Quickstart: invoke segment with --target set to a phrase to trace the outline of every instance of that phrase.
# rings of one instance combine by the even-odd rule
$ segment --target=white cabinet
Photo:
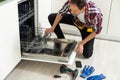
[[[6,76],[7,75],[8,75],[19,62],[21,58],[20,49],[19,34],[18,19],[18,14],[17,3],[16,1],[12,1],[8,3],[6,3],[0,6],[0,55],[1,53],[0,58],[0,80],[3,80]]]
[[[120,40],[120,20],[119,22],[120,18],[120,8],[119,10],[120,6],[120,3],[119,5],[120,1],[120,0],[113,0],[111,8],[110,21],[109,22],[108,35],[109,36],[116,39]]]

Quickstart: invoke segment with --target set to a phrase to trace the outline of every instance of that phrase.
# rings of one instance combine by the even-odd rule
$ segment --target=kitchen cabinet
[[[108,32],[108,36],[109,36],[113,39],[115,39],[119,41],[120,41],[120,34],[119,36],[120,32],[120,26],[119,22],[120,16],[120,8],[119,10],[120,4],[119,6],[120,1],[118,0],[113,0],[111,6],[111,10],[110,14],[111,12],[110,16],[109,25]]]
[[[3,5],[0,4],[0,53],[1,51],[0,55],[1,53],[0,58],[0,80],[3,80],[6,76],[7,75],[10,73],[19,62],[21,60],[20,47],[19,32],[18,18],[18,14],[17,1],[6,1],[6,4],[5,1]]]

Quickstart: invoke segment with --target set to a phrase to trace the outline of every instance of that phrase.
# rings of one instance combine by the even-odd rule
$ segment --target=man
[[[82,53],[84,57],[87,58],[91,57],[93,53],[93,48],[95,36],[101,32],[102,26],[101,28],[102,20],[102,14],[99,8],[96,7],[95,3],[94,3],[91,1],[87,2],[86,0],[67,0],[67,1],[63,6],[59,12],[54,14],[50,14],[48,18],[50,23],[52,26],[51,28],[47,28],[45,32],[47,33],[45,34],[48,34],[54,31],[58,38],[65,38],[62,31],[61,30],[60,25],[59,27],[59,23],[63,23],[67,24],[74,25],[78,28],[80,32],[82,37],[82,41],[79,42],[77,47],[76,50],[77,54],[81,55]]]

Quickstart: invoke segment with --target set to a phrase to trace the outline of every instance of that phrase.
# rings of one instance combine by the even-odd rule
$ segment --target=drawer
[[[21,51],[22,59],[27,60],[39,61],[48,62],[62,64],[66,64],[71,65],[73,62],[75,58],[76,54],[74,51],[74,49],[77,43],[75,40],[65,39],[49,38],[42,38],[36,37],[33,41],[29,42],[21,42]],[[46,39],[48,40],[45,40]]]

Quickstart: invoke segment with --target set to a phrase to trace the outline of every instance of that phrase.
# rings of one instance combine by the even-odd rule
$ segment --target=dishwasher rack
[[[35,35],[36,35],[34,39],[31,41],[30,39],[29,41],[31,34],[29,34],[29,32],[25,38],[26,40],[21,41],[21,46],[22,56],[41,58],[56,60],[56,59],[62,61],[62,60],[64,61],[68,61],[69,58],[71,54],[74,49],[77,42],[75,40],[63,39],[51,38],[51,34],[46,35],[48,36],[42,34],[44,34],[44,30],[46,29],[38,28],[39,27],[35,28]],[[24,29],[22,33],[22,34],[24,33]],[[27,26],[22,26],[25,27],[29,27]],[[29,29],[32,31],[31,29],[33,28]],[[23,36],[24,36],[24,35],[20,35]]]

